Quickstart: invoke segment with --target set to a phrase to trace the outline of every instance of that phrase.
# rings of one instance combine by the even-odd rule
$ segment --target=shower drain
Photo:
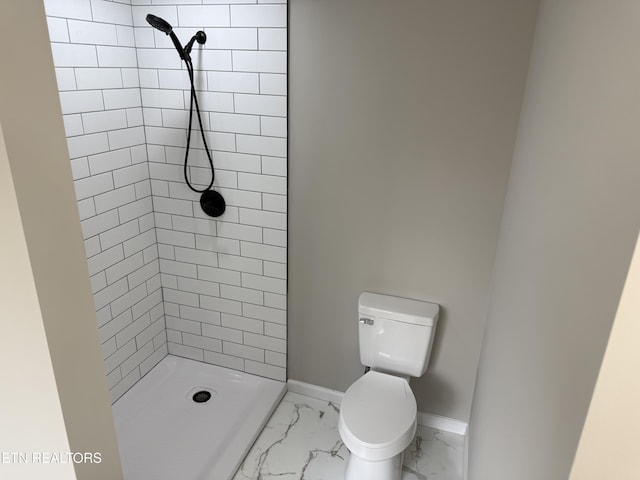
[[[201,390],[193,394],[192,398],[194,402],[199,403],[205,403],[211,399],[212,395],[209,391],[205,390]]]
[[[185,397],[187,401],[202,405],[206,404],[216,396],[217,394],[216,390],[208,386],[200,385],[192,388],[188,391]]]

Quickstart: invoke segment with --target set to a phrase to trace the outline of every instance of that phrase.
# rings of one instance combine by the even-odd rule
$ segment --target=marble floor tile
[[[338,432],[339,407],[335,404],[294,393],[288,392],[272,416],[235,475],[234,480],[343,480],[349,452],[342,442]],[[402,480],[461,480],[464,442],[463,436],[419,426],[415,440],[405,452]]]

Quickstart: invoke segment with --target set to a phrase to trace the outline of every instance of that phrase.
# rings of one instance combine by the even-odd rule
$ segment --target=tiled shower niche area
[[[287,7],[285,2],[214,2],[151,0],[116,1],[98,0],[44,0],[50,38],[106,368],[113,402],[168,353],[280,380],[286,379],[286,354],[287,104]],[[192,50],[196,87],[208,144],[215,167],[214,188],[224,196],[228,210],[216,220],[206,216],[199,206],[199,196],[184,183],[183,166],[190,96],[187,72],[168,36],[146,24],[147,12],[167,19],[184,45],[198,29],[207,33],[207,43]],[[191,180],[199,189],[209,184],[210,173],[195,114],[188,171]]]

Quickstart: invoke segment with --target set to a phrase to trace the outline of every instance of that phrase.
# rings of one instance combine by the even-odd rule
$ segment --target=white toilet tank
[[[439,312],[439,305],[432,303],[366,292],[359,296],[359,342],[361,363],[374,370],[416,377],[420,377],[426,372]]]

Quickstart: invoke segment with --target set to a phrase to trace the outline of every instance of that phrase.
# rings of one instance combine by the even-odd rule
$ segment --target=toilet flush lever
[[[364,318],[364,317],[359,319],[359,322],[368,325],[372,325],[374,324],[374,320],[369,318]]]

